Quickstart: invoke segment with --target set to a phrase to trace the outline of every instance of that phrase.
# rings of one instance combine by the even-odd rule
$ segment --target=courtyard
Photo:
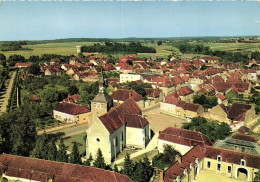
[[[185,123],[187,123],[188,122],[184,119],[179,118],[172,116],[166,114],[160,113],[160,108],[155,108],[157,109],[154,109],[144,112],[144,117],[146,118],[150,125],[150,129],[154,131],[155,133],[161,131],[162,131],[168,127],[176,127],[181,128],[181,126]]]

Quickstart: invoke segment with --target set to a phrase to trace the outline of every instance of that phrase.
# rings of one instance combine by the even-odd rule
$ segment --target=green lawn
[[[79,150],[80,154],[84,152],[86,149],[86,140],[85,142],[84,137],[86,134],[84,131],[83,133],[76,135],[72,136],[68,139],[65,139],[64,142],[65,145],[68,146],[68,150],[71,151],[72,151],[73,143],[71,142],[75,142],[74,141],[82,145],[79,146]]]
[[[134,158],[130,158],[133,163],[138,162],[138,161],[143,159],[143,157],[147,156],[150,161],[152,161],[152,158],[156,155],[158,154],[158,150],[155,149],[153,150],[141,155]],[[118,166],[123,166],[123,163],[119,163],[121,164],[118,164]]]
[[[258,50],[259,52],[260,48],[260,43],[207,43],[203,45],[208,46],[212,49],[211,50],[215,51],[219,50],[220,51],[228,51],[232,52],[241,51],[254,51]]]

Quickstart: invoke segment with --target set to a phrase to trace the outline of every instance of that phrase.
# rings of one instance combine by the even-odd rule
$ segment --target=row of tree
[[[24,50],[32,50],[28,48],[23,48],[22,45],[27,45],[27,42],[25,41],[10,41],[8,42],[4,42],[1,44],[0,45],[0,50],[3,51],[9,51]]]
[[[114,42],[116,43],[106,42],[105,41],[105,45],[102,45],[98,43],[93,45],[94,46],[82,46],[81,49],[82,52],[96,52],[108,54],[117,53],[133,54],[140,53],[156,53],[156,52],[155,48],[151,47],[147,47],[138,42],[130,42],[127,46],[127,44],[120,43]]]

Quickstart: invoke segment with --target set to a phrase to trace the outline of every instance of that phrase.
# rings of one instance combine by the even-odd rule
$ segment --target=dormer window
[[[219,154],[217,157],[217,161],[220,162],[222,161],[222,158]]]
[[[243,159],[241,159],[241,164],[239,165],[244,166],[246,165],[246,161]]]

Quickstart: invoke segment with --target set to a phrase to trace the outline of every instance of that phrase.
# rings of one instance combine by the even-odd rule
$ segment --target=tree
[[[34,63],[34,64],[31,65],[28,69],[28,73],[35,75],[39,75],[41,70],[40,71],[40,66],[39,65]]]
[[[48,145],[48,150],[47,159],[52,161],[56,161],[57,153],[57,149],[54,138],[52,138],[50,143]]]
[[[147,156],[145,155],[144,159],[143,157],[143,162],[145,170],[147,173],[147,180],[150,181],[150,179],[153,175],[154,170]]]
[[[104,159],[101,149],[99,148],[97,152],[97,157],[93,164],[95,166],[93,167],[104,169],[106,169],[106,165]]]
[[[118,173],[119,172],[117,164],[115,164],[114,167],[113,171],[117,172]]]
[[[6,60],[6,56],[2,53],[0,53],[0,59],[1,61]]]
[[[161,159],[164,163],[169,165],[174,163],[175,161],[175,157],[177,153],[171,145],[167,145],[167,144],[162,147],[164,147],[164,151],[163,154],[164,154]]]
[[[77,86],[73,85],[69,87],[68,91],[70,95],[73,95],[78,93],[78,89]]]
[[[33,151],[31,152],[31,156],[35,158],[44,159],[48,160],[46,159],[48,159],[47,155],[48,157],[48,136],[45,131],[42,135],[37,138]]]
[[[160,46],[162,45],[162,41],[160,40],[161,41],[157,41],[157,45]]]
[[[40,57],[36,55],[31,55],[29,58],[30,63],[31,62],[34,62],[35,63],[40,61]]]
[[[62,138],[60,141],[59,147],[59,151],[58,149],[57,154],[56,160],[60,162],[66,162],[67,164],[68,160],[67,149],[68,147],[65,146]]]
[[[77,144],[75,141],[73,144],[72,152],[70,156],[70,163],[76,164],[80,164],[81,166],[82,162],[81,159],[77,145]]]
[[[257,172],[253,181],[254,182],[259,182],[260,180],[260,167],[258,171],[259,172]]]
[[[129,176],[131,179],[131,177],[133,173],[133,166],[132,162],[130,158],[130,155],[127,153],[126,153],[124,161],[123,169],[122,173],[125,175]]]

